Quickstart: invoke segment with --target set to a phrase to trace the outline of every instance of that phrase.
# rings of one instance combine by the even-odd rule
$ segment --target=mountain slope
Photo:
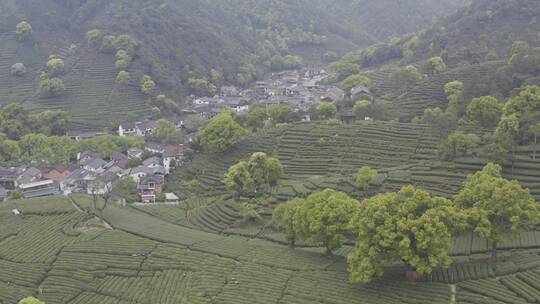
[[[73,113],[75,123],[82,128],[102,128],[128,112],[147,113],[151,106],[137,88],[144,73],[150,75],[158,83],[156,92],[166,92],[180,101],[181,97],[192,92],[188,83],[190,78],[208,80],[218,87],[223,84],[245,85],[267,70],[275,55],[301,54],[309,63],[320,62],[324,53],[331,51],[341,54],[356,48],[421,28],[431,23],[435,17],[455,11],[464,0],[445,1],[425,0],[411,3],[395,0],[376,1],[370,0],[293,1],[287,0],[260,1],[244,0],[211,1],[165,0],[159,1],[137,0],[40,0],[7,0],[0,3],[0,103],[23,102],[34,109],[51,108],[65,109]],[[136,39],[138,46],[128,70],[132,77],[130,86],[119,86],[115,84],[114,54],[105,54],[99,51],[99,46],[89,46],[85,39],[85,33],[92,29],[100,29],[102,36],[128,34]],[[66,61],[66,72],[63,77],[67,91],[62,97],[44,98],[38,96],[39,84],[38,75],[52,53]],[[14,34],[16,24],[24,19],[34,27],[31,41],[19,42]],[[24,63],[28,71],[24,78],[13,78],[8,70],[16,62]],[[76,51],[69,47],[74,44]]]

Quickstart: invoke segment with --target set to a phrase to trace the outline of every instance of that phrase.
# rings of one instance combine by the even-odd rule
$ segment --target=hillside
[[[31,200],[0,206],[0,303],[16,303],[24,294],[37,296],[48,304],[67,303],[89,304],[148,303],[310,303],[322,304],[335,303],[399,304],[404,303],[426,304],[469,303],[526,303],[539,296],[536,283],[539,279],[538,232],[523,235],[522,242],[500,244],[511,250],[496,263],[483,263],[478,245],[473,247],[475,255],[462,255],[450,269],[437,271],[422,282],[411,283],[401,279],[402,266],[391,267],[383,278],[367,285],[348,284],[345,259],[338,255],[332,258],[324,257],[318,249],[308,248],[293,249],[268,241],[235,236],[226,236],[203,232],[170,223],[131,208],[108,206],[103,216],[112,227],[108,229],[93,217],[75,208],[91,208],[91,198],[83,196],[75,196],[70,199],[65,197]],[[11,214],[12,207],[23,211],[24,217],[18,217]],[[464,246],[467,242],[466,237],[454,246]],[[480,244],[476,239],[473,243],[469,238],[469,244]]]
[[[211,1],[127,1],[37,1],[25,0],[20,1],[3,1],[0,5],[0,80],[1,103],[22,102],[34,109],[53,108],[66,109],[72,114],[75,128],[102,129],[120,118],[122,113],[131,112],[138,114],[147,113],[151,107],[138,88],[142,74],[148,74],[156,81],[159,91],[168,93],[181,104],[182,97],[190,92],[189,79],[207,79],[217,86],[224,84],[247,84],[270,67],[272,57],[299,53],[308,63],[320,62],[323,55],[329,51],[342,54],[353,49],[419,29],[430,24],[434,18],[448,14],[458,8],[464,1],[458,0],[443,2],[426,0],[403,6],[400,1],[275,1],[277,2],[237,0],[215,2]],[[114,83],[118,71],[114,67],[114,54],[105,54],[86,42],[84,34],[93,29],[100,29],[102,36],[128,34],[137,41],[137,49],[128,70],[131,75],[130,86],[121,86]],[[64,80],[66,89],[62,96],[45,98],[38,95],[39,87],[38,75],[52,53],[66,61]],[[22,20],[28,21],[33,29],[31,38],[25,41],[18,41],[14,28]],[[17,62],[23,63],[28,71],[22,79],[10,75],[10,67]]]

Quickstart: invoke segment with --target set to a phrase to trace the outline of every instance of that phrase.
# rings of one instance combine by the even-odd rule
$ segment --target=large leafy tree
[[[364,193],[368,193],[367,192],[369,188],[369,184],[377,177],[378,173],[377,171],[372,169],[368,166],[363,166],[357,172],[355,180],[357,185],[363,189]]]
[[[239,125],[233,118],[231,112],[224,112],[213,118],[207,127],[203,129],[201,136],[201,143],[204,149],[209,151],[220,152],[225,151],[238,141],[243,134],[247,131]]]
[[[462,190],[455,198],[455,202],[458,207],[465,210],[470,218],[474,232],[485,238],[490,242],[493,256],[496,257],[496,250],[497,246],[507,232],[516,232],[521,229],[530,229],[540,222],[540,215],[538,206],[528,189],[524,189],[517,181],[511,181],[502,177],[502,170],[501,166],[490,163],[481,171],[467,177]]]
[[[280,159],[271,157],[267,159],[268,175],[268,182],[270,187],[275,187],[277,184],[279,180],[283,175],[284,173],[284,169]]]
[[[351,222],[356,240],[355,250],[348,257],[350,274],[353,282],[369,282],[375,277],[383,275],[383,267],[402,260],[410,270],[420,274],[428,274],[438,267],[447,267],[452,263],[448,253],[451,246],[451,238],[454,231],[464,228],[464,222],[463,218],[450,200],[433,196],[424,191],[416,189],[412,186],[406,186],[398,192],[381,194],[365,200],[358,206]]]
[[[265,122],[268,117],[268,115],[265,109],[260,107],[256,107],[251,109],[247,115],[246,122],[247,127],[254,131],[263,127],[264,127]]]
[[[299,232],[295,223],[295,219],[300,209],[303,208],[306,202],[304,199],[295,199],[284,204],[279,205],[273,212],[272,217],[274,223],[284,230],[285,236],[288,241],[293,248],[297,238],[300,232]]]
[[[480,142],[480,138],[475,134],[467,134],[461,131],[455,131],[450,134],[446,140],[442,141],[438,148],[439,155],[442,160],[452,160],[459,156],[462,156],[472,149],[476,148]]]
[[[349,232],[349,223],[351,216],[360,203],[345,193],[336,191],[331,189],[327,189],[320,192],[314,193],[307,198],[302,206],[297,212],[294,219],[295,230],[298,239],[304,240],[311,244],[323,244],[327,254],[331,254],[334,249],[340,248]]]
[[[230,167],[224,178],[224,182],[227,187],[230,191],[234,192],[237,198],[243,196],[251,195],[254,191],[254,182],[252,177],[249,171],[249,166],[247,162],[243,161]]]
[[[444,91],[448,96],[447,98],[449,102],[447,110],[459,116],[462,114],[463,108],[463,103],[464,99],[463,96],[464,90],[464,86],[462,82],[458,80],[447,83],[444,87]]]
[[[527,86],[516,96],[513,97],[508,100],[504,107],[503,114],[503,118],[515,115],[519,123],[519,133],[518,135],[520,139],[524,138],[530,126],[540,121],[540,87],[536,86]]]
[[[164,119],[160,119],[157,124],[154,133],[153,131],[153,136],[158,139],[163,143],[170,144],[178,144],[182,142],[183,138],[182,134],[176,130],[176,125],[168,120]]]
[[[17,303],[20,304],[45,304],[45,303],[41,301],[36,298],[32,297],[27,297],[23,299],[22,299]]]
[[[428,74],[429,75],[434,75],[439,74],[445,71],[447,67],[444,61],[441,57],[432,57],[424,64],[423,69],[424,73]]]
[[[503,103],[499,102],[495,97],[489,96],[481,96],[483,97],[473,98],[469,105],[467,106],[466,113],[469,120],[476,122],[481,126],[488,128],[496,126],[502,115]]]
[[[334,104],[328,103],[322,103],[316,108],[317,117],[322,120],[326,120],[334,118],[336,118],[337,112],[337,108]]]
[[[266,153],[260,152],[255,152],[250,158],[248,162],[249,172],[250,173],[254,183],[256,191],[260,190],[263,186],[268,184],[268,171],[269,173],[268,164],[268,157]]]

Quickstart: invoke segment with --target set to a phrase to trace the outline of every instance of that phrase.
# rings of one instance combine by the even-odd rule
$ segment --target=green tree
[[[294,199],[284,204],[280,204],[277,208],[275,208],[272,214],[272,219],[275,224],[279,227],[284,230],[285,236],[290,245],[294,247],[298,236],[301,232],[297,230],[297,225],[295,225],[295,218],[297,218],[298,211],[303,208],[306,202],[304,199]]]
[[[540,121],[540,87],[536,86],[527,86],[519,92],[519,94],[509,99],[505,105],[503,111],[503,116],[507,117],[513,115],[515,115],[519,123],[519,134],[517,135],[519,139],[524,139],[529,127],[539,121]]]
[[[116,37],[112,35],[107,35],[103,37],[102,42],[100,49],[101,52],[104,53],[114,53],[115,49],[114,43],[115,44]]]
[[[130,73],[126,71],[120,71],[117,76],[116,79],[116,83],[122,85],[128,85],[130,82]]]
[[[325,120],[336,118],[337,112],[337,108],[334,104],[328,103],[322,103],[317,107],[316,112],[318,119]]]
[[[423,69],[424,73],[428,74],[429,75],[434,75],[439,74],[445,71],[447,67],[444,61],[441,57],[432,57],[424,64]]]
[[[266,111],[264,108],[256,107],[255,108],[251,108],[247,115],[246,122],[246,126],[250,128],[253,131],[264,127],[265,121],[267,120],[268,116]]]
[[[461,116],[464,109],[464,104],[463,106],[464,100],[463,96],[464,90],[464,84],[460,81],[454,81],[447,83],[444,87],[444,91],[448,96],[447,98],[449,102],[447,110],[450,111],[458,116]]]
[[[524,189],[517,181],[510,181],[503,178],[501,166],[491,163],[485,166],[483,170],[467,177],[464,183],[464,187],[455,198],[456,205],[468,214],[474,232],[487,239],[490,243],[492,250],[492,256],[496,258],[496,252],[497,246],[506,233],[512,232],[515,233],[522,229],[530,229],[535,227],[540,221],[540,213],[537,204],[528,189]]]
[[[520,127],[520,123],[516,113],[508,116],[503,116],[498,125],[494,134],[494,138],[497,143],[503,148],[507,150],[512,152],[512,171],[515,158],[515,150],[517,145],[517,141],[519,137]]]
[[[204,149],[209,151],[220,152],[227,150],[239,140],[241,136],[245,134],[246,130],[241,127],[234,119],[231,112],[227,111],[221,113],[212,119],[208,126],[203,129],[201,136],[201,143]]]
[[[17,303],[20,304],[45,304],[45,303],[41,301],[36,298],[32,297],[27,297],[23,299],[22,299]]]
[[[298,232],[297,239],[304,240],[313,245],[322,244],[326,250],[326,254],[330,254],[336,249],[342,246],[344,240],[349,233],[349,223],[353,213],[359,205],[359,202],[342,192],[338,192],[331,189],[327,189],[320,192],[315,193],[309,196],[297,213],[294,220],[295,230]]]
[[[353,107],[353,112],[354,112],[357,119],[359,119],[363,120],[368,116],[371,104],[371,102],[367,100],[360,100],[356,101]]]
[[[369,184],[377,177],[378,173],[377,171],[372,169],[368,166],[362,166],[358,171],[356,175],[355,180],[356,184],[363,189],[364,193],[368,193],[367,192],[369,188]]]
[[[70,118],[68,113],[64,111],[58,110],[46,110],[30,117],[35,120],[36,124],[36,129],[39,133],[44,134],[48,136],[63,136],[67,134],[67,130],[70,122]]]
[[[115,64],[115,68],[118,70],[126,70],[129,66],[131,64],[132,58],[128,53],[128,52],[122,49],[118,50],[115,56],[116,60]]]
[[[52,158],[53,158],[54,154],[49,143],[49,139],[45,135],[41,134],[34,134],[30,133],[22,137],[20,141],[19,140],[19,145],[22,151],[22,159],[28,163],[38,164],[49,163]]]
[[[360,73],[360,66],[357,64],[341,61],[337,61],[339,62],[332,63],[329,67],[330,71],[334,74],[335,80],[340,81],[352,75]]]
[[[149,75],[144,75],[142,80],[141,81],[141,92],[145,94],[146,95],[150,95],[154,90],[156,86],[156,84]]]
[[[356,240],[355,250],[348,256],[349,268],[352,281],[366,283],[383,274],[383,267],[391,265],[398,261],[404,262],[413,274],[429,274],[435,269],[441,267],[448,267],[452,261],[449,255],[453,233],[464,228],[466,223],[451,201],[444,198],[432,196],[427,192],[416,189],[412,186],[405,186],[398,192],[381,194],[365,200],[357,206],[356,211],[352,217],[351,223]]]
[[[340,86],[343,91],[347,92],[347,93],[351,91],[351,89],[359,85],[362,85],[366,87],[371,87],[372,83],[372,82],[367,76],[359,74],[355,74],[350,76],[349,76],[341,82]]]
[[[268,184],[268,162],[267,164],[268,157],[265,153],[261,152],[257,152],[252,154],[248,161],[248,169],[253,181],[254,185],[254,189],[257,193],[263,187]]]
[[[229,190],[235,193],[237,199],[243,196],[249,196],[253,194],[254,190],[254,182],[249,171],[249,167],[248,162],[242,161],[230,167],[224,178],[224,182]]]
[[[45,77],[40,80],[40,95],[45,98],[60,96],[64,93],[65,90],[65,86],[63,80],[59,78],[51,78]]]
[[[55,57],[48,60],[46,68],[47,70],[48,75],[52,76],[53,77],[58,76],[63,74],[65,66],[64,62],[61,58],[57,58]]]
[[[461,131],[454,131],[449,135],[447,139],[441,142],[438,149],[439,157],[443,160],[451,161],[457,157],[465,155],[469,151],[477,147],[480,142],[480,138],[475,134],[467,134]]]
[[[447,137],[451,132],[457,128],[458,119],[454,113],[450,112],[446,112],[441,109],[437,107],[438,108],[428,108],[424,110],[424,114],[420,122],[431,125],[433,131],[441,138]]]
[[[19,146],[17,141],[6,139],[2,140],[0,137],[0,162],[16,162],[20,157],[22,153],[22,151]]]
[[[16,76],[23,76],[25,75],[27,71],[25,65],[22,63],[15,63],[11,68],[11,75]]]
[[[176,125],[166,119],[160,119],[157,124],[152,136],[159,140],[163,143],[170,144],[178,144],[183,142],[183,137],[181,133],[176,130]]]
[[[422,80],[422,75],[415,66],[409,65],[410,66],[403,67],[397,70],[391,75],[391,79],[392,79],[394,84],[399,88],[401,92],[405,92],[408,89]]]
[[[194,94],[198,96],[211,96],[216,94],[217,92],[217,87],[206,80],[205,79],[189,78],[188,80],[188,84],[190,91]]]
[[[502,114],[503,104],[493,97],[489,96],[482,96],[484,97],[473,98],[469,105],[467,106],[466,113],[469,120],[477,122],[482,126],[488,128],[495,127],[500,119]]]
[[[87,42],[88,45],[93,46],[97,45],[98,42],[101,37],[102,34],[100,30],[98,29],[92,29],[85,34],[85,38]]]
[[[282,123],[289,122],[290,118],[293,113],[293,108],[289,105],[273,105],[268,108],[268,115],[270,119],[271,124],[275,126],[277,124]]]
[[[18,37],[20,40],[27,39],[30,37],[31,37],[33,31],[32,27],[29,22],[23,21],[16,25],[16,33]]]
[[[137,192],[137,186],[133,178],[129,176],[121,178],[118,182],[117,181],[114,185],[112,189],[112,193],[117,196],[124,198],[128,203],[136,202],[139,198]]]
[[[540,137],[540,122],[538,122],[535,124],[530,126],[529,129],[530,133],[533,135],[534,139],[533,161],[534,160],[536,160],[536,157],[538,145],[538,137]]]
[[[284,169],[282,164],[280,160],[276,158],[270,157],[267,159],[268,175],[268,182],[270,187],[275,187],[277,184],[279,180],[283,175],[284,173]]]
[[[123,50],[125,50],[131,57],[135,52],[135,50],[138,45],[137,41],[131,36],[126,34],[122,34],[117,37],[113,40],[113,46],[116,51]]]

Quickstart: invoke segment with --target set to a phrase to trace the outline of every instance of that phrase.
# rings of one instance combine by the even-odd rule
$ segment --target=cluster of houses
[[[5,200],[12,192],[16,192],[25,198],[29,198],[62,194],[67,195],[74,193],[103,194],[111,192],[115,183],[123,177],[132,177],[136,185],[136,189],[142,203],[155,203],[157,198],[162,194],[169,200],[178,200],[176,196],[172,194],[164,195],[163,190],[165,182],[165,176],[169,174],[174,167],[184,162],[183,145],[172,145],[162,146],[156,143],[148,143],[144,149],[132,148],[125,153],[113,152],[110,157],[105,158],[99,153],[92,151],[85,151],[77,155],[77,161],[69,165],[42,166],[38,168],[29,166],[24,166],[8,168],[0,168],[0,201]],[[129,167],[130,159],[143,160],[137,167]]]
[[[341,102],[347,95],[354,99],[364,94],[371,96],[369,89],[361,85],[353,88],[350,92],[346,92],[334,85],[324,85],[323,82],[329,76],[325,70],[313,68],[308,68],[301,70],[290,70],[272,74],[266,79],[262,81],[258,81],[253,88],[242,90],[238,88],[230,86],[221,87],[220,94],[212,97],[198,97],[191,96],[191,108],[188,112],[192,114],[200,114],[210,119],[225,110],[234,110],[238,112],[247,112],[252,105],[261,105],[270,106],[276,104],[280,105],[283,104],[290,105],[295,112],[302,112],[306,113],[312,107],[323,102],[332,103]],[[305,118],[309,121],[309,116]]]

